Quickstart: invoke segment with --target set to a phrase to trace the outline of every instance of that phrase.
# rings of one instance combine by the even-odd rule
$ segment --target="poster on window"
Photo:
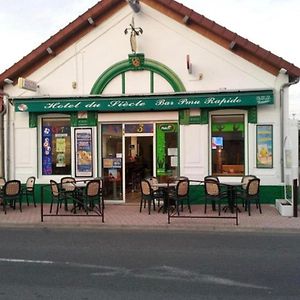
[[[273,166],[273,129],[272,125],[257,125],[257,168],[272,168]]]
[[[48,126],[46,126],[42,128],[42,174],[45,175],[52,175],[52,128]]]
[[[75,133],[76,161],[76,177],[92,177],[93,175],[93,171],[92,148],[92,129],[90,128],[77,128],[79,129],[75,129]]]

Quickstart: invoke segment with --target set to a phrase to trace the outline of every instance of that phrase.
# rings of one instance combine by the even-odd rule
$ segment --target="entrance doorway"
[[[125,136],[125,158],[126,156],[125,165],[125,198],[127,203],[136,203],[140,201],[140,188],[139,184],[141,179],[149,176],[153,175],[153,136]]]
[[[105,200],[132,203],[138,203],[140,200],[140,180],[145,177],[154,175],[161,181],[165,181],[171,176],[177,176],[179,171],[178,162],[178,123],[148,123],[127,123],[101,124],[101,155],[102,160],[101,167],[101,175],[104,181],[103,195]]]

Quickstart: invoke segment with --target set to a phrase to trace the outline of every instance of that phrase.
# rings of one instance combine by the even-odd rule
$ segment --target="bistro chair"
[[[73,206],[75,206],[76,192],[77,192],[76,187],[76,182],[75,178],[71,177],[62,177],[60,182],[61,184],[61,189],[64,193],[64,197],[65,209],[68,210],[68,199],[73,199]]]
[[[248,181],[257,177],[254,175],[244,175],[241,180],[241,187],[237,188],[236,196],[243,200],[244,197],[243,197],[246,190],[248,182],[250,182]],[[242,203],[243,207],[245,206],[244,200]],[[241,197],[238,196],[243,196]]]
[[[204,177],[204,181],[209,180],[213,180],[219,182],[220,182],[218,177],[213,175],[208,175]],[[215,210],[215,200],[212,199],[211,201],[212,203],[212,208],[214,212]]]
[[[150,184],[153,192],[153,195],[155,199],[156,200],[159,207],[160,207],[160,200],[164,201],[165,195],[164,190],[156,185],[158,184],[158,180],[157,177],[153,176],[149,176],[151,177],[147,177],[146,180],[149,181]]]
[[[102,203],[103,207],[104,208],[105,208],[104,197],[103,199],[104,189],[104,183],[103,183],[104,181],[102,177],[97,177],[95,178],[94,179],[94,180],[98,180],[100,184],[100,199]]]
[[[259,194],[260,188],[260,179],[258,178],[253,178],[248,181],[246,188],[244,192],[245,193],[239,194],[239,196],[238,197],[242,199],[245,204],[245,208],[246,212],[248,209],[248,214],[250,217],[251,213],[250,209],[251,203],[251,202],[255,201],[256,205],[256,208],[258,208],[260,213],[262,213],[261,207]]]
[[[104,222],[104,208],[102,195],[101,186],[101,182],[99,179],[89,180],[83,192],[84,193],[80,196],[86,215],[89,211],[93,211],[99,215],[102,216],[102,222]]]
[[[247,185],[249,181],[250,180],[256,178],[256,176],[254,175],[244,175],[241,180],[243,190],[246,190]]]
[[[213,179],[207,179],[204,181],[205,197],[205,207],[204,212],[206,215],[207,207],[207,202],[211,200],[212,205],[212,209],[215,210],[215,204],[217,201],[218,205],[218,213],[220,217],[221,209],[221,201],[225,199],[227,199],[228,195],[227,192],[221,191],[221,189],[220,182]]]
[[[51,194],[52,198],[51,196],[50,211],[51,214],[52,212],[52,208],[54,203],[56,202],[57,207],[56,208],[56,214],[58,214],[58,210],[61,205],[62,202],[65,201],[65,195],[60,188],[58,183],[56,181],[52,180],[50,180]]]
[[[213,175],[208,175],[204,177],[204,181],[209,180],[213,180],[219,182],[220,182],[218,177]]]
[[[22,195],[26,196],[27,206],[29,206],[29,197],[32,197],[32,200],[34,204],[34,207],[36,207],[35,194],[35,184],[36,178],[34,176],[30,176],[26,181],[26,183],[22,190]]]
[[[21,187],[21,181],[17,180],[8,180],[3,187],[1,194],[3,209],[6,215],[6,207],[9,202],[10,207],[11,206],[15,209],[17,200],[19,202],[19,206],[21,213],[22,211],[22,206]]]
[[[140,211],[141,213],[142,209],[142,206],[146,207],[146,204],[148,204],[148,212],[150,216],[151,207],[151,203],[153,204],[153,208],[155,212],[155,197],[153,191],[153,190],[149,181],[145,179],[142,179],[140,183],[141,192]]]
[[[179,206],[181,206],[181,211],[183,211],[183,203],[186,202],[188,207],[189,212],[191,213],[191,209],[189,195],[189,179],[186,177],[179,177],[182,178],[178,180],[176,184],[175,190],[170,192],[169,195],[169,200],[172,204],[172,200],[173,201],[177,210],[177,214],[179,215]]]

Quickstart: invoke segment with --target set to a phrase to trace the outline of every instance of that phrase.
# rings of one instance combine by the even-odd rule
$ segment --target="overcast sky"
[[[300,0],[177,0],[181,3],[244,37],[290,62],[300,68],[300,40],[299,36]],[[77,17],[99,1],[96,0],[0,0],[0,35],[1,39],[0,50],[0,73],[7,69]],[[295,86],[290,88],[290,116],[300,119],[300,82]]]

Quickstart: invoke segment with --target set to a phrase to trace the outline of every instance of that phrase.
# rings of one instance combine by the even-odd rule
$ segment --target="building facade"
[[[225,181],[238,180],[245,174],[254,174],[261,179],[262,202],[274,203],[275,199],[284,197],[285,186],[298,172],[298,150],[291,127],[296,128],[288,119],[288,87],[299,80],[300,69],[174,1],[151,0],[137,1],[115,1],[103,0],[3,73],[0,78],[7,110],[3,117],[5,145],[4,149],[6,177],[19,179],[24,182],[28,176],[36,176],[38,185],[48,184],[50,179],[60,180],[62,176],[72,176],[78,179],[104,177],[105,199],[114,202],[127,202],[141,177],[154,175],[165,181],[169,176],[185,176],[195,180],[202,180],[206,175],[215,174]],[[192,197],[198,199],[197,189],[191,189]],[[6,78],[12,79],[13,84],[4,83]]]

